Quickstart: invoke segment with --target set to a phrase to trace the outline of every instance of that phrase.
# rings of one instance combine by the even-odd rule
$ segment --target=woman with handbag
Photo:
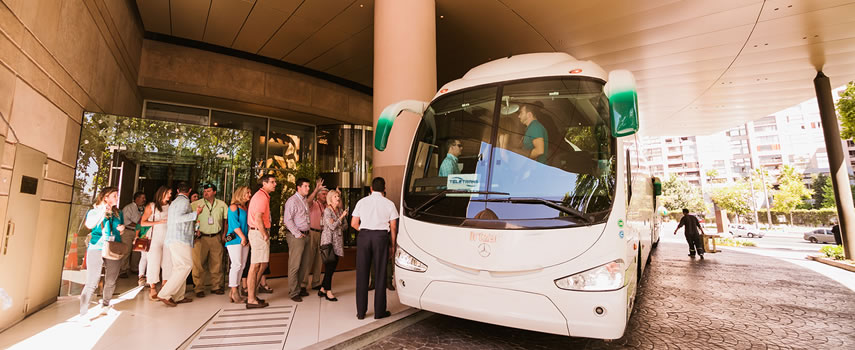
[[[128,245],[121,242],[121,234],[124,229],[122,214],[116,206],[118,199],[118,190],[114,187],[106,187],[97,195],[94,207],[87,212],[84,223],[87,228],[91,229],[91,237],[87,251],[87,279],[80,297],[80,306],[79,313],[81,317],[86,315],[91,298],[100,281],[102,267],[105,267],[105,278],[101,304],[103,308],[101,314],[106,313],[110,307],[110,300],[113,294],[121,265],[122,249],[126,254],[128,250],[121,247]]]
[[[229,282],[230,291],[229,296],[231,302],[236,303],[241,303],[245,302],[238,290],[241,277],[241,273],[246,262],[249,250],[247,234],[249,229],[247,218],[247,204],[251,198],[251,193],[248,187],[242,186],[236,189],[233,195],[228,211],[228,227],[230,231],[226,236],[225,241],[225,245],[230,259]]]
[[[347,215],[347,209],[343,210],[339,210],[341,203],[341,194],[337,189],[329,191],[327,195],[327,206],[323,213],[323,229],[320,241],[320,252],[325,272],[321,288],[317,296],[324,297],[330,301],[338,301],[332,291],[332,276],[335,271],[339,258],[343,256],[343,242],[342,231],[344,219]]]
[[[140,226],[150,227],[148,234],[150,241],[150,245],[146,256],[148,265],[146,280],[150,287],[150,300],[158,301],[156,284],[161,281],[161,270],[164,277],[169,276],[172,270],[171,257],[170,253],[164,244],[166,238],[167,224],[167,216],[172,190],[164,186],[160,186],[155,194],[153,202],[146,206],[140,222]],[[165,285],[166,281],[164,279],[162,285]]]

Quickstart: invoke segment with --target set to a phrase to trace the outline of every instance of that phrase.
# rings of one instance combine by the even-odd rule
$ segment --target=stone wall
[[[26,234],[37,238],[37,248],[33,249],[32,261],[20,263],[30,268],[29,294],[29,313],[56,300],[66,242],[67,226],[82,115],[84,110],[133,116],[141,112],[142,96],[136,84],[142,47],[143,30],[133,2],[128,0],[0,0],[0,111],[4,120],[0,125],[0,134],[5,138],[0,171],[0,212],[0,221],[4,224],[10,189],[10,178],[15,166],[15,148],[19,143],[46,153],[48,157],[41,205],[38,214],[37,232],[17,232],[16,236]]]
[[[294,121],[310,124],[320,124],[316,119],[334,120],[343,123],[372,125],[372,97],[365,94],[331,82],[266,64],[193,48],[145,39],[143,46],[138,85],[142,88],[212,97],[230,101],[239,101],[245,105],[259,106],[268,110],[289,110],[306,114]]]

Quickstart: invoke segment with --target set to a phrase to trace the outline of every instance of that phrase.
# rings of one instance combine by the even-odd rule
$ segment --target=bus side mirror
[[[414,100],[404,100],[389,105],[381,112],[374,130],[375,139],[374,142],[374,147],[381,152],[385,150],[392,127],[395,120],[402,111],[408,111],[416,114],[422,116],[428,104],[428,102]]]
[[[626,70],[616,70],[610,72],[606,86],[605,91],[609,99],[609,103],[611,119],[611,132],[614,137],[621,137],[635,134],[639,128],[637,95],[635,79],[632,73]]]
[[[662,193],[662,187],[661,180],[657,177],[653,177],[652,182],[653,180],[653,192],[654,196],[660,196]]]

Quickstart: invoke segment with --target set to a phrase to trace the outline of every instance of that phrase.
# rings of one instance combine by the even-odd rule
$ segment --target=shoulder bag
[[[107,232],[108,236],[102,249],[102,258],[110,260],[119,260],[123,257],[128,253],[129,246],[126,244],[115,240],[112,234],[112,227],[110,227]],[[102,220],[102,236],[104,233],[104,226]],[[112,218],[109,220],[112,221]]]
[[[336,258],[333,246],[332,244],[324,244],[319,247],[320,249],[321,257],[324,264],[326,264],[334,262]]]

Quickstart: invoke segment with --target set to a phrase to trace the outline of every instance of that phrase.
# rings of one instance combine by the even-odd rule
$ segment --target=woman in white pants
[[[172,268],[170,251],[164,246],[164,241],[166,237],[167,225],[167,216],[172,190],[162,185],[155,193],[154,202],[147,205],[140,222],[140,226],[152,226],[148,234],[151,241],[149,250],[146,254],[147,265],[147,274],[146,281],[150,287],[150,299],[154,301],[158,301],[156,285],[161,279],[161,269],[164,277],[169,276]],[[162,282],[165,284],[166,280]]]
[[[234,235],[235,237],[225,243],[230,259],[229,283],[230,291],[229,297],[232,303],[241,303],[245,302],[238,290],[240,283],[241,273],[246,263],[247,257],[249,250],[247,235],[248,231],[247,210],[247,204],[251,197],[251,193],[248,187],[242,186],[235,190],[231,202],[228,212],[228,223],[229,235]]]

